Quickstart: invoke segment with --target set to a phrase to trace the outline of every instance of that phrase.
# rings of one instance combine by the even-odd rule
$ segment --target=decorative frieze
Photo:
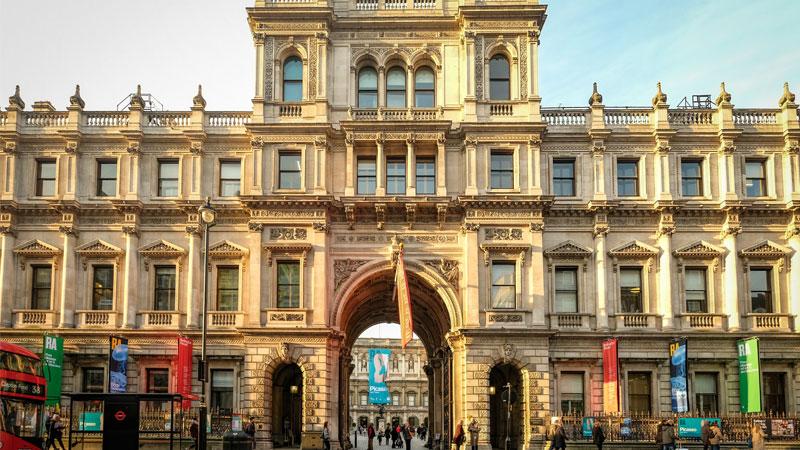
[[[280,227],[276,228],[270,228],[270,240],[303,240],[307,239],[307,230],[304,228],[297,228]]]
[[[368,262],[368,260],[356,259],[341,259],[334,261],[334,292],[338,291],[342,284],[356,271],[362,266]]]
[[[523,234],[522,229],[516,228],[496,228],[492,227],[490,228],[485,228],[484,235],[485,239],[490,240],[511,241],[522,240]]]
[[[445,278],[452,287],[456,289],[458,288],[459,276],[459,265],[457,260],[441,258],[439,259],[428,259],[422,260],[425,265],[432,267],[444,278]]]

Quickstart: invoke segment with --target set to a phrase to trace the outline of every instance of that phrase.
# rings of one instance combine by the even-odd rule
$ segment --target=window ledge
[[[486,325],[492,327],[518,327],[522,328],[526,327],[525,318],[526,312],[518,309],[492,309],[486,311]]]

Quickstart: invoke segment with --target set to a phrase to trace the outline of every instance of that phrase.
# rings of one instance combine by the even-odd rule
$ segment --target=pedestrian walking
[[[754,450],[765,450],[766,446],[765,439],[765,435],[760,425],[754,424],[751,429],[750,443],[750,447]]]
[[[406,450],[411,450],[411,444],[413,436],[412,431],[411,425],[407,422],[405,426],[402,429],[402,435],[403,439],[405,442],[405,446]]]
[[[379,429],[377,436],[379,442],[379,446],[383,445],[382,444],[382,440],[384,436],[384,431],[383,429]]]
[[[463,420],[459,420],[455,431],[454,438],[454,442],[456,445],[457,450],[461,450],[461,446],[465,439],[465,434],[463,424]]]
[[[713,450],[720,450],[720,446],[722,442],[723,438],[721,431],[718,424],[715,422],[710,425],[709,439],[710,449]]]
[[[477,419],[471,417],[470,423],[468,427],[468,431],[470,435],[470,440],[471,450],[478,450],[478,441],[480,429]]]
[[[359,426],[355,426],[357,427],[354,427],[354,441],[353,445],[356,449],[358,446],[358,434]]]
[[[661,431],[661,450],[674,450],[675,446],[675,433],[673,425],[671,421],[665,421]]]
[[[596,446],[598,450],[602,450],[604,441],[606,440],[605,436],[604,431],[599,420],[595,419],[594,425],[592,431],[592,436],[593,442]]]
[[[376,432],[372,423],[369,423],[367,430],[368,448],[368,450],[373,450],[374,446],[374,443],[373,443]]]
[[[199,425],[197,417],[192,417],[189,429],[189,433],[193,442],[193,444],[188,448],[193,449],[199,448],[198,447]]]
[[[662,433],[666,422],[664,418],[658,423],[655,435],[655,448],[658,450],[662,450],[662,440],[663,438]]]
[[[567,439],[566,432],[560,420],[556,422],[556,424],[551,441],[551,450],[566,450],[566,443]]]
[[[48,430],[47,448],[44,450],[49,450],[51,445],[53,448],[58,449],[56,442],[61,446],[61,450],[66,450],[62,440],[63,436],[63,430],[64,426],[60,419],[60,415],[56,413],[53,416],[50,422],[50,426]]]
[[[250,439],[252,448],[255,449],[256,445],[255,435],[256,433],[256,426],[254,422],[254,417],[249,417],[249,421],[245,426],[243,431]]]
[[[330,450],[330,432],[328,427],[328,423],[329,422],[325,421],[323,426],[322,435],[323,450]]]
[[[706,420],[701,421],[701,441],[703,444],[703,450],[709,450],[710,445],[709,441],[710,433],[710,423]]]

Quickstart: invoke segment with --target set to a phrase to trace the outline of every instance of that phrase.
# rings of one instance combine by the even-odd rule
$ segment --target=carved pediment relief
[[[679,258],[690,259],[713,259],[725,254],[725,249],[716,246],[705,241],[698,241],[674,251],[673,255]]]
[[[56,247],[36,239],[25,242],[14,249],[14,253],[19,256],[27,258],[51,258],[59,255],[63,252]]]
[[[767,240],[753,246],[740,251],[740,256],[744,258],[753,259],[758,259],[771,260],[783,258],[792,253],[792,250],[777,243]]]
[[[590,257],[593,252],[589,249],[581,246],[573,241],[565,241],[544,251],[544,253],[548,258],[569,259],[582,259]]]
[[[500,244],[502,243],[490,244],[484,243],[480,245],[480,247],[484,254],[484,263],[488,266],[490,262],[492,254],[497,254],[519,259],[521,265],[525,263],[525,257],[526,253],[531,246],[527,244]]]
[[[275,258],[283,256],[291,257],[300,259],[302,264],[305,265],[306,263],[308,253],[313,249],[312,245],[305,243],[299,243],[295,244],[269,244],[262,246],[267,255],[268,264],[271,266],[273,263]]]
[[[609,255],[617,259],[648,259],[658,255],[659,251],[658,249],[637,240],[625,244],[609,251]]]
[[[214,244],[209,247],[209,257],[214,258],[242,258],[249,254],[249,250],[244,247],[227,240],[223,240]]]
[[[138,250],[142,256],[153,259],[167,259],[180,257],[185,255],[186,251],[177,245],[163,240],[159,240],[142,247]]]
[[[77,247],[75,251],[80,255],[85,258],[95,257],[100,258],[113,258],[118,256],[124,252],[119,248],[105,241],[98,239]]]

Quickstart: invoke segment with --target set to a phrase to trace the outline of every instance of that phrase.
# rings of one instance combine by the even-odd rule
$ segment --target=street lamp
[[[300,388],[296,385],[291,385],[289,389],[290,393],[290,425],[289,429],[290,437],[290,446],[294,447],[295,436],[294,431],[294,411],[293,413],[294,405],[294,396],[298,394]]]
[[[200,222],[203,226],[203,242],[204,247],[202,271],[203,273],[203,292],[202,315],[201,323],[202,328],[201,341],[201,356],[198,368],[198,378],[201,382],[200,411],[198,441],[198,450],[207,450],[207,424],[208,408],[206,400],[206,393],[208,381],[206,351],[207,329],[208,299],[208,275],[209,229],[215,225],[217,212],[210,204],[210,197],[207,197],[204,205],[200,206],[198,210]]]
[[[509,450],[510,444],[510,432],[511,410],[512,395],[511,388],[511,384],[509,381],[505,386],[506,392],[507,412],[506,425],[506,429],[505,450]]]

